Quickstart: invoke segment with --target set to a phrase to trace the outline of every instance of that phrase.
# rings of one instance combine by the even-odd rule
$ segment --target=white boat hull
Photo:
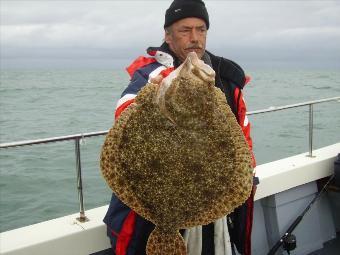
[[[252,254],[266,254],[277,239],[310,202],[317,190],[315,181],[333,174],[335,158],[340,151],[340,142],[339,143],[313,151],[314,157],[307,157],[306,153],[260,165],[256,169],[256,174],[260,180],[255,197],[254,227],[253,231]],[[106,228],[102,220],[107,210],[107,206],[96,208],[85,212],[90,221],[81,223],[76,220],[79,214],[74,214],[6,232],[0,233],[0,255],[40,255],[44,254],[55,255],[64,254],[81,255],[90,254],[110,248],[109,240],[106,236]],[[303,223],[297,228],[298,248],[293,254],[307,254],[322,247],[323,243],[335,237],[338,226],[334,223],[327,200],[322,199],[306,218],[306,222],[312,222],[312,229],[304,227]],[[314,234],[315,230],[319,230],[319,234]]]

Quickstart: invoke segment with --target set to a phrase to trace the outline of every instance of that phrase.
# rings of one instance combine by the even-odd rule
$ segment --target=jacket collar
[[[218,77],[224,80],[232,81],[237,86],[242,89],[247,81],[244,72],[240,66],[231,60],[216,56],[206,50],[202,58],[203,61],[214,69]],[[164,43],[159,47],[149,47],[146,52],[151,56],[155,58],[157,62],[163,65],[168,68],[177,68],[182,62],[176,57],[175,53],[171,50],[166,42],[162,42]]]
[[[172,67],[176,68],[182,63],[177,57],[174,52],[170,49],[169,45],[165,42],[163,42],[163,44],[159,47],[150,47],[147,49],[147,53],[152,56],[156,58],[157,62],[167,67]],[[202,58],[203,61],[207,64],[211,66],[212,66],[209,54],[206,51]]]
[[[175,55],[170,49],[167,43],[164,42],[160,47],[150,47],[147,49],[147,53],[151,56],[153,56],[157,61],[159,63],[163,65],[168,68],[171,67],[175,67],[176,69],[179,65],[178,63],[178,59]]]

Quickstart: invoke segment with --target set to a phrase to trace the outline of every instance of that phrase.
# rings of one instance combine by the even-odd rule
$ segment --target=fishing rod
[[[310,210],[311,207],[324,192],[326,188],[334,178],[336,174],[333,174],[329,179],[327,182],[323,187],[320,192],[318,192],[311,202],[308,205],[305,209],[295,220],[289,227],[285,233],[276,243],[271,249],[268,253],[267,255],[275,255],[276,251],[281,247],[282,244],[284,250],[290,255],[290,251],[294,250],[296,247],[296,237],[292,233],[301,221],[306,213]]]

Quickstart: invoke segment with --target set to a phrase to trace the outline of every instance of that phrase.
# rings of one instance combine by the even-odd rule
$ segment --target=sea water
[[[107,130],[112,126],[115,107],[121,93],[128,83],[129,79],[128,74],[121,70],[2,70],[1,75],[0,98],[0,127],[1,143]],[[0,232],[39,222],[79,211],[75,164],[74,142],[70,141],[0,150]],[[340,96],[340,71],[333,70],[249,70],[252,80],[243,91],[249,111],[318,99]],[[248,116],[252,126],[252,134],[257,165],[263,163],[308,151],[308,106],[259,115]],[[104,136],[85,139],[81,144],[81,156],[85,209],[89,209],[107,204],[110,200],[111,192],[102,178],[99,168],[99,155]],[[314,105],[314,149],[340,141],[340,103],[334,102]]]

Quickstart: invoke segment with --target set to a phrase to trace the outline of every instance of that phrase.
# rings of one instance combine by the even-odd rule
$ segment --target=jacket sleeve
[[[246,106],[245,101],[243,97],[242,92],[239,88],[235,89],[234,99],[237,106],[238,111],[237,114],[237,118],[242,130],[251,152],[252,158],[252,167],[255,168],[256,164],[255,155],[254,157],[253,148],[253,144],[252,139],[250,134],[251,126],[251,125],[246,114]]]
[[[133,103],[135,98],[137,94],[143,86],[145,86],[147,82],[147,77],[139,70],[137,70],[133,75],[129,84],[123,92],[122,95],[117,104],[115,112],[115,119],[117,119],[120,115],[129,105]]]
[[[253,221],[254,203],[254,197],[256,190],[256,186],[258,183],[258,178],[256,177],[254,171],[253,176],[253,187],[251,193],[249,197],[244,204],[237,208],[236,208],[234,212],[230,214],[234,227],[230,227],[229,231],[232,242],[234,243],[239,253],[246,255],[251,255],[251,238]],[[252,158],[252,167],[255,168],[256,164],[255,158],[253,152],[253,145],[250,133],[251,126],[246,114],[246,105],[241,90],[237,87],[234,94],[234,101],[237,107],[237,112],[236,116],[250,150]]]

